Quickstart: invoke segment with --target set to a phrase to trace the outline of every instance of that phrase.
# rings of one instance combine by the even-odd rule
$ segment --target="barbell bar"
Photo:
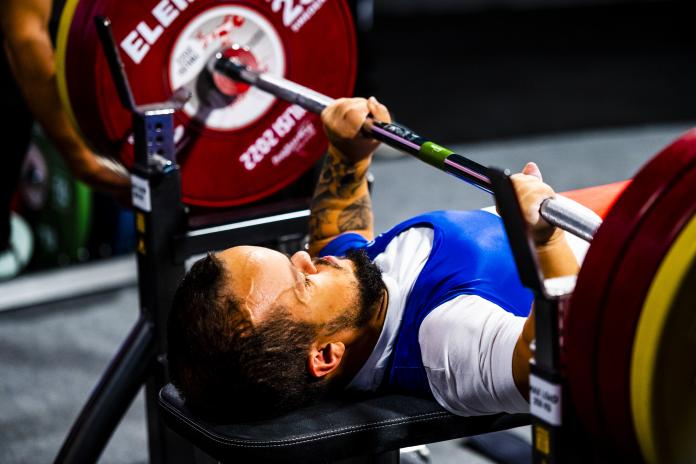
[[[396,123],[387,123],[368,117],[361,128],[363,133],[396,149],[407,153],[480,189],[493,194],[488,172],[488,168],[447,148],[428,140],[411,130]],[[328,106],[333,103],[334,99],[287,79],[253,70],[235,59],[226,57],[224,51],[218,51],[209,63],[208,70],[212,73],[218,72],[228,78],[248,84],[275,96],[280,99],[297,105],[311,112],[319,114]],[[556,198],[545,199],[540,208],[540,214],[547,222],[590,242],[601,223],[601,219],[591,210],[570,199],[557,194]]]

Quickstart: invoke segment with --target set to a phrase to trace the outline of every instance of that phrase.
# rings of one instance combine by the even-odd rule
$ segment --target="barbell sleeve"
[[[601,224],[601,219],[595,212],[576,202],[568,198],[561,195],[557,195],[552,199],[547,199],[542,202],[540,209],[541,216],[548,222],[589,242],[591,241],[595,233]]]
[[[222,53],[218,51],[213,62],[215,70],[228,77],[248,84],[273,95],[282,100],[299,105],[311,112],[318,114],[322,112],[325,107],[329,105],[334,101],[332,98],[296,83],[282,78],[263,73],[259,73],[249,69],[235,60],[224,57]]]
[[[363,133],[380,141],[396,149],[410,154],[435,167],[459,178],[476,187],[493,194],[492,188],[488,173],[488,168],[478,163],[424,138],[411,130],[396,123],[385,123],[368,117],[362,127]],[[335,100],[297,83],[279,77],[254,71],[234,59],[227,58],[219,51],[211,63],[213,72],[218,72],[229,78],[249,84],[288,102],[296,104],[316,114],[320,113]],[[570,199],[558,195],[543,201],[540,210],[541,216],[551,224],[569,232],[585,240],[590,241],[601,224],[601,218],[591,210]]]

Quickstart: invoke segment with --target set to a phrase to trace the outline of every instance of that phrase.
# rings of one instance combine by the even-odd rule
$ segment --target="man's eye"
[[[311,286],[311,282],[307,275],[305,275],[304,284],[305,282],[305,287],[307,287]]]

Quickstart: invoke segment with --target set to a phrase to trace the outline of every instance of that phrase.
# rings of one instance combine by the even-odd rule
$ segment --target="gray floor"
[[[0,463],[42,463],[51,462],[86,397],[137,316],[137,295],[133,288],[29,310],[0,313]],[[599,131],[457,146],[459,152],[485,164],[518,169],[528,160],[537,161],[548,182],[562,190],[615,181],[630,177],[642,163],[690,126],[682,125],[635,127],[622,130]],[[377,180],[373,195],[377,229],[382,230],[416,213],[432,209],[451,208],[476,208],[493,204],[490,197],[413,159],[400,157],[388,152],[375,161],[373,171]],[[147,462],[143,399],[139,397],[111,440],[101,460],[106,463],[130,463]],[[460,441],[431,445],[431,462],[441,464],[459,462],[490,462],[471,453],[465,453]],[[515,432],[528,437],[529,432],[526,428]]]

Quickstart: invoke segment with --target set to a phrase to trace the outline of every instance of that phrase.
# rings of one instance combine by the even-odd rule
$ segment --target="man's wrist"
[[[542,259],[556,255],[563,250],[568,247],[564,231],[558,228],[556,228],[549,238],[541,242],[536,242],[536,252],[540,259]]]
[[[539,264],[545,278],[550,278],[563,276],[577,274],[579,267],[577,259],[570,247],[566,237],[565,232],[560,229],[556,229],[549,239],[543,243],[537,244],[536,249]]]
[[[356,179],[360,179],[366,175],[371,163],[372,153],[365,157],[357,161],[353,161],[350,157],[346,156],[342,151],[333,144],[329,144],[328,151],[328,155],[333,157],[336,160],[355,172]]]
[[[564,231],[557,227],[554,227],[552,232],[542,237],[535,237],[534,241],[536,246],[537,250],[552,249],[561,245],[565,242],[565,236]]]

